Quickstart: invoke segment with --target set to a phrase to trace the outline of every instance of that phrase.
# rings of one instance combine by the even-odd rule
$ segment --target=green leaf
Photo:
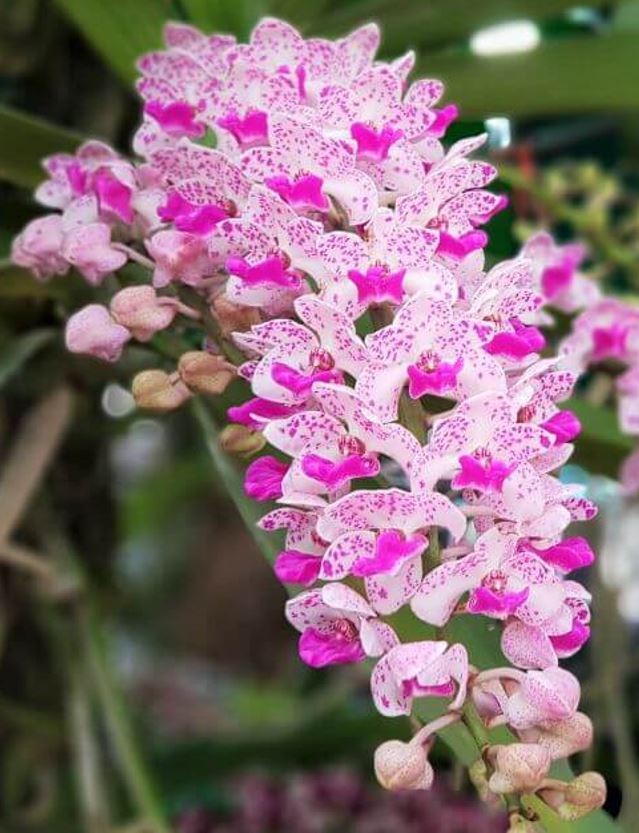
[[[28,362],[33,356],[47,344],[51,342],[57,334],[54,329],[35,329],[24,334],[4,345],[0,351],[0,389],[4,387]]]
[[[42,158],[53,153],[73,151],[82,140],[81,136],[65,129],[51,124],[43,120],[0,106],[0,178],[15,185],[31,188],[43,180],[44,176],[41,166]]]
[[[612,21],[612,25],[614,29],[630,31],[634,31],[639,30],[639,2],[636,0],[630,0],[630,2],[621,3],[618,7],[615,13]]]
[[[57,300],[68,299],[74,288],[74,279],[72,275],[62,276],[50,281],[45,282],[36,280],[31,272],[23,268],[16,266],[6,261],[0,261],[0,301],[7,299],[25,299],[31,302],[43,299],[53,299]]]
[[[504,21],[524,18],[538,21],[558,16],[576,4],[570,0],[484,0],[480,3],[470,3],[466,0],[359,0],[359,2],[335,4],[336,10],[319,19],[306,15],[306,19],[311,29],[334,36],[342,34],[368,20],[377,20],[383,28],[383,49],[392,52],[420,46],[439,47],[464,40],[478,29]]]
[[[510,115],[563,114],[579,112],[636,110],[639,104],[635,88],[627,81],[636,74],[637,39],[632,33],[611,32],[605,35],[570,37],[543,42],[537,49],[524,54],[493,56],[477,56],[465,53],[452,53],[422,56],[415,74],[441,78],[446,84],[448,98],[459,103],[465,116],[504,113]]]
[[[219,443],[219,430],[204,402],[200,399],[195,399],[192,406],[196,418],[202,428],[208,451],[215,470],[220,480],[220,484],[230,496],[249,531],[264,554],[270,562],[274,562],[279,550],[275,537],[264,532],[256,525],[260,517],[264,515],[266,511],[264,507],[247,497],[244,491],[242,473],[236,464],[222,449]]]
[[[161,47],[162,28],[166,20],[177,17],[173,3],[166,0],[77,0],[53,0],[56,4],[77,28],[110,67],[128,84],[135,80],[135,62],[144,52]],[[212,6],[216,0],[211,0]]]
[[[182,0],[181,4],[185,11],[190,22],[207,32],[228,32],[235,35],[239,38],[245,38],[257,21],[266,11],[265,3],[260,0],[207,0]]]

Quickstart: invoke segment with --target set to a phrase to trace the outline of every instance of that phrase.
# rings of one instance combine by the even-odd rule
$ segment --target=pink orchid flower
[[[260,528],[268,532],[286,529],[285,549],[279,553],[274,565],[275,574],[282,583],[309,585],[314,583],[319,573],[322,555],[327,545],[320,537],[316,530],[317,516],[315,512],[290,507],[274,509],[259,521]]]
[[[264,435],[270,444],[294,459],[283,483],[283,495],[286,502],[300,504],[325,492],[334,493],[339,491],[354,478],[375,476],[380,470],[378,454],[393,459],[408,472],[412,461],[420,447],[413,435],[400,425],[386,425],[367,415],[362,402],[347,386],[315,382],[313,386],[313,398],[325,411],[304,411],[283,419],[271,421],[264,429]]]
[[[299,643],[300,658],[309,665],[316,668],[328,665],[358,662],[367,657],[379,656],[397,644],[397,638],[391,627],[377,619],[373,610],[361,596],[346,585],[333,583],[316,590],[307,591],[289,600],[286,605],[286,618],[302,634]]]
[[[366,239],[350,232],[335,232],[322,235],[317,241],[317,250],[324,270],[319,275],[323,299],[345,310],[350,317],[357,319],[368,307],[386,303],[398,305],[408,296],[421,292],[432,298],[452,302],[456,299],[457,288],[452,273],[434,259],[438,239],[435,233],[417,226],[399,225],[390,209],[378,209],[366,229]]]
[[[580,686],[578,680],[569,672],[563,669],[553,667],[542,670],[531,670],[523,672],[512,669],[497,669],[480,675],[473,687],[473,695],[481,711],[492,707],[493,713],[490,719],[491,725],[507,724],[517,731],[523,731],[535,727],[546,728],[573,718],[577,710],[580,697]],[[494,686],[493,680],[500,682],[499,686]],[[498,677],[503,670],[503,677]]]
[[[162,177],[168,188],[166,203],[157,210],[161,221],[172,223],[176,230],[197,235],[208,235],[223,218],[235,216],[247,200],[250,190],[250,184],[239,168],[220,151],[200,146],[184,138],[176,146],[157,150],[151,157],[152,166]]]
[[[567,313],[573,312],[592,306],[600,299],[601,294],[596,282],[582,274],[580,268],[588,253],[586,247],[580,243],[560,245],[555,242],[550,234],[539,232],[528,239],[521,252],[522,256],[532,261],[535,272],[535,281],[539,286],[545,297],[555,307]]]
[[[330,545],[323,556],[320,577],[326,580],[340,579],[352,574],[364,578],[367,595],[372,606],[382,614],[395,612],[412,597],[418,588],[422,577],[421,554],[429,543],[426,535],[432,527],[444,527],[457,541],[463,534],[467,525],[464,516],[446,497],[437,493],[411,493],[393,488],[373,490],[359,490],[340,498],[325,508],[318,520],[318,532]]]
[[[496,169],[483,162],[468,161],[465,157],[483,143],[485,136],[462,140],[451,147],[447,155],[429,169],[424,185],[397,199],[397,210],[399,221],[424,225],[438,231],[440,236],[439,251],[442,256],[455,260],[460,260],[473,251],[484,247],[487,241],[487,234],[476,230],[477,225],[483,224],[507,204],[504,198],[482,190],[496,175]]]
[[[468,656],[465,648],[460,643],[450,646],[445,642],[430,642],[426,641],[397,645],[385,654],[375,667],[371,679],[371,688],[374,702],[379,711],[386,716],[410,715],[412,708],[412,702],[415,698],[428,697],[454,697],[449,707],[451,711],[460,708],[465,699],[468,676]]]
[[[509,396],[499,393],[483,393],[469,398],[462,402],[448,415],[443,416],[435,422],[429,441],[413,469],[415,473],[414,481],[416,488],[431,488],[440,478],[451,477],[453,488],[477,490],[481,493],[500,493],[506,488],[507,493],[504,498],[509,504],[520,505],[535,488],[539,489],[538,476],[533,467],[523,465],[547,451],[555,441],[553,435],[539,426],[529,423],[518,422],[518,402]]]
[[[199,236],[178,231],[168,230],[157,232],[145,242],[146,248],[155,263],[155,269],[153,275],[153,285],[158,288],[164,287],[173,282],[181,282],[187,285],[195,286],[199,285],[203,278],[212,273],[214,268],[207,252],[206,245]]]
[[[504,391],[506,387],[505,375],[499,363],[484,351],[468,320],[457,316],[447,303],[432,300],[426,292],[420,292],[403,305],[392,323],[367,337],[365,342],[369,358],[356,382],[356,390],[371,411],[384,421],[396,420],[399,399],[404,388],[408,384],[408,395],[415,400],[428,393],[454,399],[466,398],[486,391]]]
[[[254,326],[249,333],[236,333],[233,338],[240,347],[263,355],[251,374],[252,391],[261,398],[287,405],[303,404],[311,397],[313,385],[317,382],[339,382],[343,380],[342,371],[356,376],[366,359],[366,352],[356,332],[352,321],[339,311],[315,297],[308,295],[297,299],[294,307],[306,327],[286,319],[278,319]]]
[[[269,126],[270,147],[251,148],[243,154],[241,165],[246,176],[254,182],[263,183],[277,193],[298,212],[327,213],[331,208],[329,196],[336,200],[348,214],[351,224],[356,225],[368,221],[377,205],[377,190],[374,182],[364,173],[356,168],[355,155],[340,142],[324,138],[321,133],[308,126],[284,117],[272,116]]]

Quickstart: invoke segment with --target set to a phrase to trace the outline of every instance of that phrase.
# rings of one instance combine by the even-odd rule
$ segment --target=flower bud
[[[598,772],[586,772],[565,783],[560,781],[549,781],[538,793],[540,798],[558,813],[561,818],[568,821],[578,820],[604,804],[606,797],[606,782]]]
[[[398,740],[391,740],[380,745],[375,752],[374,761],[375,774],[381,786],[386,789],[395,791],[429,789],[432,785],[434,774],[423,747],[417,744],[406,743]]]
[[[220,435],[220,444],[225,452],[245,458],[249,457],[258,452],[265,446],[266,441],[262,434],[243,425],[235,424],[225,426]]]
[[[491,791],[497,794],[534,792],[540,785],[548,773],[551,763],[551,758],[548,750],[537,744],[531,744],[514,743],[507,745],[499,745],[488,748],[487,757],[494,767],[494,771],[489,780],[488,785]]]
[[[570,756],[575,753],[589,748],[592,742],[593,728],[591,720],[584,713],[579,712],[565,720],[550,724],[542,728],[538,727],[518,732],[519,736],[525,742],[539,744],[548,750],[553,760],[559,760]]]
[[[135,376],[132,383],[132,394],[138,407],[162,412],[176,409],[189,399],[190,395],[188,388],[177,378],[168,374],[164,371],[158,369],[143,371]]]
[[[558,808],[559,816],[568,821],[574,821],[601,807],[605,803],[607,790],[605,780],[599,773],[592,771],[581,774],[567,784],[563,803]]]
[[[123,289],[115,294],[110,303],[110,310],[113,317],[118,323],[130,330],[136,340],[144,342],[150,340],[156,332],[164,329],[170,325],[176,314],[176,305],[174,299],[168,298],[159,298],[156,292],[152,287],[148,286],[134,286]]]
[[[202,351],[189,351],[181,356],[178,365],[178,371],[184,384],[194,392],[214,395],[221,394],[233,379],[235,375],[235,369],[222,356]]]
[[[215,316],[219,321],[223,334],[227,335],[233,332],[243,332],[248,330],[254,325],[260,323],[260,316],[257,308],[240,305],[234,303],[224,296],[220,296],[213,302],[212,311]]]
[[[103,306],[98,304],[90,304],[73,314],[69,319],[66,326],[65,337],[67,349],[71,352],[91,355],[104,361],[115,362],[120,358],[124,346],[130,338],[130,332],[114,320],[107,309]]]

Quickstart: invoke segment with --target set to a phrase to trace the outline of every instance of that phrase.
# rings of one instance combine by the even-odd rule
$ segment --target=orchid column
[[[165,411],[198,393],[219,394],[235,375],[243,380],[248,398],[229,412],[235,444],[244,449],[271,446],[246,469],[245,490],[252,498],[281,504],[261,518],[264,531],[285,530],[286,542],[274,565],[279,579],[301,589],[287,604],[286,616],[299,633],[300,658],[312,667],[363,662],[370,666],[372,699],[382,715],[414,717],[420,727],[408,745],[396,740],[377,749],[374,766],[381,784],[392,789],[429,788],[434,775],[426,757],[441,728],[465,722],[477,744],[474,774],[486,796],[504,796],[514,830],[533,824],[519,796],[534,793],[566,819],[575,819],[603,803],[606,787],[595,772],[565,783],[549,777],[551,763],[591,744],[591,723],[578,709],[580,684],[558,662],[578,651],[589,637],[589,593],[569,575],[595,557],[584,538],[562,536],[570,522],[591,519],[596,508],[553,474],[570,458],[580,423],[558,405],[569,396],[577,377],[556,357],[543,357],[542,308],[563,266],[548,247],[531,246],[516,259],[484,268],[485,224],[506,202],[485,188],[497,174],[492,165],[471,159],[486,137],[467,138],[445,149],[443,137],[458,108],[439,104],[444,86],[435,80],[407,81],[415,59],[411,52],[389,64],[375,60],[380,32],[370,24],[335,42],[303,38],[285,22],[264,18],[245,45],[177,23],[165,27],[166,49],[139,60],[143,121],[133,140],[136,161],[126,160],[97,141],[44,161],[49,177],[35,196],[56,212],[32,222],[15,241],[13,258],[43,280],[74,267],[93,285],[116,272],[121,286],[107,306],[93,304],[73,314],[67,324],[68,349],[116,362],[129,340],[150,341],[167,328],[185,348],[176,366],[144,371],[132,383],[139,405]],[[448,638],[449,623],[459,615],[483,629],[481,615],[500,625],[504,667],[479,669],[470,663],[467,646]],[[440,704],[439,717],[424,726],[419,719],[419,704],[432,697]],[[492,743],[489,729],[502,724],[510,728],[510,745]],[[396,625],[402,608],[411,611],[413,642]],[[132,261],[145,277],[134,285],[120,270]]]

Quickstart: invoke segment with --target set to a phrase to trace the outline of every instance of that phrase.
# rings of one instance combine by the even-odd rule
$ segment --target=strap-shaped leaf
[[[601,36],[582,36],[546,41],[536,49],[524,54],[492,56],[476,56],[469,53],[422,55],[416,74],[428,73],[430,77],[442,78],[446,84],[448,99],[457,102],[465,116],[507,113],[514,116],[542,114],[636,110],[638,105],[636,89],[628,80],[636,75],[637,38],[633,33],[612,32]]]
[[[129,85],[135,77],[135,63],[142,53],[160,47],[162,28],[165,20],[178,17],[176,10],[171,0],[55,0],[56,4],[78,29],[109,66]]]
[[[27,332],[3,345],[0,351],[0,390],[13,378],[17,375],[36,353],[55,338],[57,332],[52,328],[39,328]]]
[[[206,32],[218,31],[230,33],[242,38],[246,37],[252,27],[265,11],[265,4],[258,0],[195,0],[182,0],[181,4],[189,21]]]
[[[72,151],[82,140],[81,136],[63,128],[51,124],[43,120],[6,108],[0,107],[0,178],[15,185],[31,188],[44,178],[41,163],[42,158],[50,154],[58,152]]]
[[[272,563],[276,558],[278,551],[277,543],[274,537],[262,531],[256,524],[257,520],[269,510],[249,498],[244,492],[242,475],[234,460],[224,452],[219,443],[219,432],[210,412],[200,399],[196,399],[193,403],[194,414],[202,430],[208,451],[216,473],[220,480],[220,486],[225,489],[235,505],[242,519],[266,558]]]
[[[485,0],[479,3],[470,3],[466,0],[384,0],[360,0],[350,3],[333,3],[333,11],[317,18],[308,12],[305,5],[300,5],[296,16],[307,21],[313,30],[336,37],[368,20],[376,20],[382,25],[384,34],[384,49],[388,54],[411,47],[426,47],[430,49],[448,45],[465,39],[478,29],[504,21],[524,18],[540,21],[558,16],[575,4],[569,0]]]

